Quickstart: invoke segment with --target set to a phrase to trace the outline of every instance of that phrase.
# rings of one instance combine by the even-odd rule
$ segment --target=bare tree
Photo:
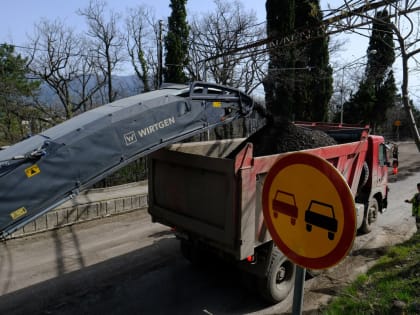
[[[88,26],[88,35],[92,41],[92,49],[89,54],[95,55],[97,64],[101,71],[103,76],[106,80],[107,84],[107,101],[110,102],[114,101],[116,97],[116,93],[113,87],[113,80],[112,75],[117,66],[122,59],[123,38],[118,28],[117,20],[118,21],[120,17],[117,13],[109,10],[108,19],[105,10],[107,6],[106,2],[97,0],[91,0],[85,9],[78,10],[78,14],[86,18]]]
[[[145,5],[141,5],[137,7],[130,9],[126,21],[127,35],[126,40],[126,44],[131,63],[136,74],[139,79],[143,84],[143,91],[150,91],[152,88],[150,85],[152,80],[153,88],[158,88],[157,79],[157,48],[159,29],[159,21],[157,21],[154,15],[153,9]]]
[[[343,105],[346,101],[352,97],[353,93],[357,91],[359,84],[362,80],[365,74],[359,69],[366,65],[362,58],[351,61],[345,63],[340,60],[332,65],[335,71],[333,86],[334,92],[330,100],[330,105],[329,111],[332,116],[331,118],[332,120],[335,115],[339,115]]]
[[[254,11],[245,11],[242,3],[238,1],[214,0],[216,6],[215,10],[206,14],[199,18],[195,17],[191,23],[190,40],[190,62],[188,70],[191,78],[201,80],[205,79],[212,80],[217,83],[243,88],[248,93],[252,92],[261,82],[263,75],[263,67],[266,61],[266,54],[258,54],[258,49],[254,49],[242,50],[236,54],[224,55],[219,58],[214,57],[242,46],[246,44],[263,38],[265,34],[265,25],[257,24],[257,19]]]
[[[86,79],[81,86],[77,82],[80,78],[89,76],[90,71],[89,60],[83,48],[82,39],[79,35],[75,34],[71,28],[64,26],[62,22],[58,21],[52,21],[43,20],[35,26],[35,36],[30,39],[33,51],[29,67],[34,75],[38,77],[50,87],[55,93],[64,110],[66,118],[71,118],[99,88],[97,81],[92,87],[88,88]],[[76,93],[81,87],[84,92],[81,94]]]
[[[99,91],[105,86],[106,82],[106,77],[102,75],[100,68],[97,64],[95,55],[85,54],[87,55],[83,55],[82,61],[79,66],[79,73],[73,81],[72,88],[73,93],[78,96],[78,99],[82,101],[81,104],[82,105],[81,110],[86,111],[100,104],[102,104],[105,102],[97,102],[97,95]],[[81,51],[85,52],[89,51],[89,42],[83,39],[81,42]]]
[[[408,64],[410,59],[415,59],[415,56],[420,53],[420,47],[417,45],[420,41],[418,23],[415,23],[407,13],[409,8],[405,8],[405,11],[395,7],[399,12],[400,19],[404,18],[409,26],[407,32],[403,33],[403,29],[396,24],[391,23],[391,27],[399,45],[401,61],[402,61],[402,78],[401,92],[403,105],[409,119],[410,127],[413,136],[418,150],[420,153],[420,136],[413,112],[412,103],[410,100],[408,88],[409,78],[409,66]]]

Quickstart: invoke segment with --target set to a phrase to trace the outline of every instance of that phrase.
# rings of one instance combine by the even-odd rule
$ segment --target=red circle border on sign
[[[269,171],[264,183],[262,195],[262,203],[265,222],[273,240],[278,247],[292,262],[305,268],[314,269],[325,269],[335,265],[346,257],[352,246],[356,232],[356,220],[354,200],[353,196],[344,178],[334,166],[324,159],[315,155],[307,153],[298,152],[288,154],[276,161]],[[302,164],[310,166],[320,171],[333,182],[338,193],[344,209],[343,228],[342,236],[337,245],[331,252],[324,256],[316,258],[312,258],[299,255],[286,245],[278,234],[271,220],[269,201],[269,192],[272,184],[278,173],[287,167],[296,164]],[[346,209],[353,209],[353,211],[346,211]]]

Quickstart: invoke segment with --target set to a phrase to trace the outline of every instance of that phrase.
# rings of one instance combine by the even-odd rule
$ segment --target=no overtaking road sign
[[[281,251],[294,263],[305,268],[314,269],[324,269],[335,265],[345,257],[352,246],[356,231],[356,219],[354,199],[346,181],[336,168],[323,158],[307,153],[298,152],[286,155],[277,161],[269,171],[264,183],[262,198],[264,218],[268,229],[274,241]]]

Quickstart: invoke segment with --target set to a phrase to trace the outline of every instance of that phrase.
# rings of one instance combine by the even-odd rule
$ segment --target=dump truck
[[[176,144],[153,153],[149,156],[148,184],[149,190],[149,212],[153,221],[172,227],[180,243],[180,248],[183,255],[192,262],[196,262],[205,257],[219,257],[237,266],[255,286],[266,300],[276,303],[285,299],[294,286],[296,266],[284,256],[274,244],[264,221],[262,206],[262,192],[265,178],[270,169],[285,153],[257,156],[253,155],[253,144],[244,139],[236,139],[191,143]],[[297,127],[322,130],[335,139],[338,144],[301,151],[324,158],[336,167],[345,179],[355,199],[355,209],[349,209],[345,211],[355,211],[357,220],[357,230],[361,233],[369,232],[379,213],[387,208],[388,180],[388,149],[382,136],[370,135],[368,126],[358,127],[340,124],[296,122]],[[292,223],[297,217],[294,197],[279,190],[272,207],[290,215]],[[329,224],[314,210],[322,205],[312,204],[306,212],[307,228],[311,229],[312,225],[331,226],[328,236],[331,240],[334,236],[334,218],[332,213]],[[286,203],[287,207],[281,206]]]

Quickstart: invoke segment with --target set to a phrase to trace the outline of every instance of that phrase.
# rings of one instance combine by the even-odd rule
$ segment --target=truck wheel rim
[[[283,282],[286,277],[286,268],[282,265],[277,272],[276,277],[276,284],[279,285]]]

